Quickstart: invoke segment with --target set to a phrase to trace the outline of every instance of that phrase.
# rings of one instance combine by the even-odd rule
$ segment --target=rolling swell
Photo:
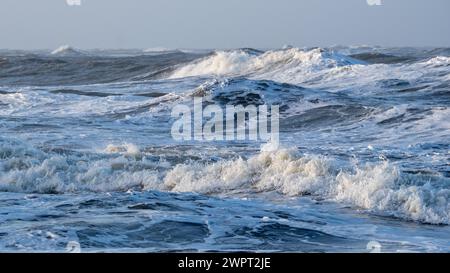
[[[188,62],[200,57],[198,54],[190,54],[179,52],[151,56],[151,55],[112,57],[89,55],[55,54],[50,56],[39,54],[27,54],[23,56],[8,56],[1,62],[0,79],[0,85],[30,86],[69,85],[94,84],[115,82],[122,81],[151,79],[158,77],[164,71],[169,72],[171,67],[183,63]]]

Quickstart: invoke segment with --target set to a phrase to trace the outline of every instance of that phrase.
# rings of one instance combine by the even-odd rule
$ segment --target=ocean
[[[0,252],[215,252],[220,251],[296,252],[450,252],[450,48],[393,48],[362,46],[337,46],[326,48],[296,48],[287,46],[280,49],[175,50],[165,49],[131,50],[81,50],[65,46],[52,51],[0,50]],[[201,97],[207,105],[279,105],[279,143],[277,147],[260,140],[178,141],[171,136],[171,129],[175,119],[170,112],[179,104],[191,105],[193,97]]]

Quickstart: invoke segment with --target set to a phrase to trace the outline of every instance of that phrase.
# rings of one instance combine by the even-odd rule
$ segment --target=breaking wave
[[[84,55],[85,53],[72,47],[68,45],[63,45],[56,49],[51,52],[51,55],[60,56],[64,56],[68,57],[69,56],[74,57]]]
[[[0,156],[1,160],[0,167],[0,190],[5,191],[17,192],[56,193],[90,191],[96,192],[125,191],[136,188],[147,188],[149,184],[155,182],[157,177],[154,168],[154,162],[143,160],[137,147],[130,144],[115,146],[109,146],[100,154],[75,153],[69,150],[65,151],[44,151],[14,140],[2,140],[0,147]]]
[[[175,70],[170,78],[177,78],[206,75],[226,76],[247,75],[258,73],[278,71],[296,67],[302,68],[305,70],[319,70],[323,69],[356,64],[363,64],[363,62],[332,51],[328,51],[319,48],[308,51],[304,51],[297,48],[288,48],[288,49],[269,51],[258,54],[246,50],[224,51],[218,51],[213,55],[199,60]]]
[[[35,193],[59,193],[85,191],[103,192],[137,190],[158,190],[180,192],[194,192],[206,194],[232,194],[238,192],[275,192],[291,196],[311,195],[315,198],[332,200],[377,213],[417,221],[436,224],[449,224],[450,201],[450,179],[437,175],[413,174],[404,173],[393,164],[387,161],[369,164],[345,163],[330,157],[315,155],[303,155],[294,150],[284,149],[273,150],[267,145],[262,148],[261,152],[251,157],[222,160],[215,163],[189,162],[175,165],[160,159],[156,160],[133,144],[111,145],[96,153],[84,153],[68,151],[44,151],[14,140],[3,140],[0,145],[0,190],[5,191]]]
[[[354,166],[348,169],[343,169],[338,162],[324,156],[301,156],[290,150],[279,150],[275,151],[264,151],[246,160],[240,158],[235,160],[206,165],[202,164],[194,164],[178,165],[165,176],[164,183],[170,190],[185,192],[218,193],[237,190],[247,190],[251,188],[257,191],[276,191],[280,193],[293,196],[300,195],[310,195],[346,203],[358,207],[376,212],[413,220],[436,224],[449,223],[450,209],[449,201],[450,193],[450,180],[437,176],[424,176],[404,174],[396,167],[388,162],[359,166]]]
[[[419,59],[413,61],[407,58],[378,54],[367,56],[363,54],[348,56],[330,49],[324,49],[318,48],[310,50],[304,50],[296,48],[285,48],[287,49],[274,50],[263,52],[258,52],[246,50],[217,51],[212,55],[195,60],[188,64],[175,67],[169,75],[169,79],[176,79],[188,77],[216,77],[223,78],[244,77],[254,80],[270,80],[282,83],[287,83],[311,88],[324,89],[332,92],[343,91],[349,91],[370,92],[374,89],[379,89],[378,83],[393,80],[402,82],[405,90],[420,90],[428,87],[427,82],[439,80],[448,80],[449,57],[443,56],[437,56]]]

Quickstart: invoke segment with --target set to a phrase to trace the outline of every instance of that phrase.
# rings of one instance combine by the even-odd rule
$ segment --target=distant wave
[[[155,47],[153,48],[148,48],[143,50],[143,52],[148,53],[159,52],[163,52],[174,51],[174,49],[171,49],[163,47]]]
[[[63,45],[56,49],[51,52],[51,55],[59,56],[63,56],[68,57],[68,56],[73,57],[84,55],[85,55],[85,53],[72,47],[68,45]]]
[[[442,55],[417,59],[375,52],[369,52],[348,56],[333,50],[317,48],[308,51],[296,48],[288,48],[277,50],[264,51],[248,48],[224,51],[217,51],[212,54],[208,51],[184,51],[160,48],[128,53],[124,52],[115,56],[110,56],[103,51],[84,51],[67,46],[62,46],[52,52],[51,57],[37,53],[16,55],[7,55],[0,57],[0,84],[41,85],[56,85],[85,84],[166,79],[178,79],[186,77],[220,77],[224,78],[243,77],[260,80],[270,80],[309,87],[328,88],[330,91],[337,87],[342,88],[355,86],[366,87],[365,85],[390,78],[395,78],[414,83],[420,79],[420,70],[438,76],[444,73],[435,70],[445,70],[449,57]]]
[[[116,82],[125,82],[154,79],[164,75],[163,71],[171,71],[174,66],[192,61],[204,55],[195,53],[190,54],[179,52],[167,52],[167,54],[147,54],[133,55],[109,56],[103,52],[86,52],[64,46],[54,51],[51,55],[34,53],[30,54],[12,55],[0,60],[0,85],[15,85],[28,86],[57,85],[92,84]]]
[[[177,78],[206,75],[232,76],[241,75],[246,75],[271,71],[283,71],[295,67],[299,68],[317,70],[334,67],[356,64],[363,64],[364,62],[334,52],[321,49],[316,49],[309,51],[304,51],[297,48],[289,48],[281,50],[269,51],[260,54],[256,54],[260,52],[244,50],[228,51],[218,51],[213,55],[194,62],[178,69],[171,76],[171,78]]]
[[[305,87],[325,89],[330,91],[347,89],[354,90],[364,90],[368,93],[375,89],[378,82],[394,79],[398,79],[406,83],[405,90],[414,87],[415,83],[421,83],[424,74],[433,77],[441,77],[446,75],[449,57],[443,56],[436,56],[416,59],[412,58],[378,53],[361,53],[352,57],[341,54],[336,51],[325,49],[302,50],[297,48],[284,49],[267,51],[263,53],[241,49],[229,51],[217,51],[212,55],[197,59],[186,65],[181,65],[168,75],[169,79],[177,79],[187,77],[217,77],[222,78],[245,77],[258,80],[267,80],[298,85]]]

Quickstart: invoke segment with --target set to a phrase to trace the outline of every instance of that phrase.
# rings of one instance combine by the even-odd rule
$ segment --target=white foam
[[[208,164],[198,162],[171,166],[164,162],[157,162],[147,159],[146,155],[134,144],[110,145],[101,153],[93,154],[63,155],[45,152],[18,141],[0,139],[0,190],[4,191],[34,193],[57,193],[87,191],[102,192],[138,190],[160,190],[180,192],[195,192],[207,194],[227,194],[244,191],[249,193],[273,191],[290,196],[309,195],[345,203],[357,207],[383,214],[388,214],[407,219],[437,224],[450,224],[450,179],[436,175],[407,174],[402,172],[394,165],[386,161],[365,165],[346,163],[322,156],[312,155],[302,155],[293,150],[283,149],[274,150],[270,145],[263,146],[261,152],[247,159],[240,158]]]
[[[424,62],[419,63],[422,64],[426,66],[432,66],[436,67],[445,66],[450,66],[450,57],[441,56],[437,56],[437,57],[432,58]]]
[[[309,51],[304,51],[297,48],[289,48],[281,50],[268,51],[260,55],[254,55],[242,50],[228,51],[217,51],[214,55],[192,63],[178,69],[171,76],[171,78],[178,78],[194,76],[209,75],[231,76],[236,75],[243,75],[255,73],[284,70],[295,67],[305,70],[318,70],[346,65],[357,64],[362,64],[362,62],[334,52],[328,52],[321,49],[316,49]]]
[[[51,55],[66,56],[74,56],[83,55],[83,53],[81,51],[77,50],[72,47],[68,45],[65,45],[61,46],[51,52]]]
[[[341,169],[337,163],[328,158],[317,156],[300,156],[289,150],[279,150],[275,152],[263,152],[247,160],[241,158],[231,161],[225,161],[207,165],[200,164],[178,165],[166,175],[164,183],[170,190],[184,192],[194,191],[204,193],[213,193],[236,190],[277,191],[290,196],[309,194],[347,203],[362,208],[381,213],[387,213],[403,218],[431,223],[449,223],[450,209],[449,201],[450,195],[449,180],[441,177],[430,177],[410,176],[403,174],[394,166],[386,162],[371,165],[355,167],[346,171]],[[431,182],[425,184],[426,179]],[[441,185],[441,189],[435,185]]]
[[[107,192],[112,191],[124,191],[135,188],[142,189],[158,189],[162,183],[158,183],[158,174],[155,170],[155,163],[139,156],[139,151],[135,145],[128,144],[120,147],[117,156],[94,156],[87,154],[83,156],[65,156],[56,154],[46,153],[18,141],[1,139],[0,148],[0,190],[15,192],[32,192],[47,193],[52,192],[61,193],[66,192],[89,191]]]

